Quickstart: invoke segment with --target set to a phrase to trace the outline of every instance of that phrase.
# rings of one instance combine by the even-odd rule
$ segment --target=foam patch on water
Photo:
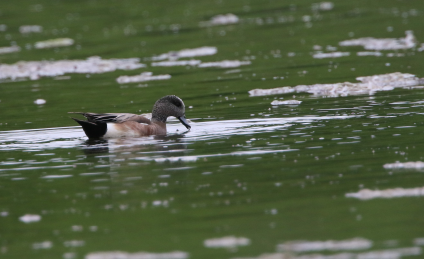
[[[189,258],[189,254],[186,252],[176,251],[165,253],[158,253],[142,252],[130,253],[119,251],[112,251],[110,252],[96,252],[90,253],[85,256],[85,259],[185,259]]]
[[[214,26],[218,25],[235,24],[239,22],[239,17],[233,14],[229,13],[228,14],[222,15],[218,15],[214,16],[208,21],[203,21],[199,23],[199,26],[202,27]]]
[[[99,57],[91,57],[86,60],[69,60],[47,61],[21,61],[14,64],[0,64],[0,80],[9,79],[14,80],[22,78],[28,78],[32,80],[36,80],[42,77],[53,77],[63,75],[69,73],[78,73],[91,74],[111,72],[117,70],[131,70],[145,67],[145,65],[140,63],[138,58],[120,59],[102,59]]]
[[[68,178],[74,176],[72,175],[46,175],[40,178],[47,179],[55,179]]]
[[[277,250],[282,252],[285,251],[300,252],[321,251],[326,250],[330,251],[351,250],[362,250],[371,248],[373,243],[372,241],[362,238],[352,238],[354,239],[342,240],[338,240],[316,241],[292,241],[277,245]]]
[[[16,52],[18,52],[22,49],[18,46],[12,46],[8,47],[0,47],[0,54],[4,54]]]
[[[153,62],[152,61],[151,66],[161,66],[165,67],[180,66],[195,66],[200,64],[201,62],[201,60],[179,60],[175,61],[169,61]]]
[[[169,51],[171,52],[161,54],[161,55],[150,58],[150,60],[154,61],[167,60],[165,59],[176,60],[182,58],[187,58],[200,56],[204,56],[213,55],[217,53],[217,49],[216,47],[204,46],[206,47],[202,47],[190,49],[183,49],[179,51]]]
[[[414,162],[408,162],[400,163],[402,162],[390,163],[385,164],[382,166],[386,169],[423,169],[424,167],[424,162],[418,161]]]
[[[74,40],[69,38],[59,38],[55,39],[52,39],[44,41],[40,41],[35,43],[34,46],[37,49],[52,48],[57,47],[61,47],[70,46],[74,44]]]
[[[343,41],[339,42],[339,46],[362,46],[368,50],[391,50],[408,49],[413,48],[417,45],[417,41],[412,31],[406,31],[405,34],[406,34],[405,38],[398,38],[400,39],[392,38],[383,38],[379,39],[371,37],[367,37]]]
[[[62,244],[66,247],[81,247],[85,245],[85,241],[81,240],[69,240],[71,241],[66,241]]]
[[[414,256],[421,255],[422,251],[420,247],[407,247],[405,248],[400,248],[379,250],[357,253],[352,253],[348,252],[333,254],[307,254],[297,255],[282,253],[273,253],[263,254],[256,257],[249,257],[245,258],[241,257],[233,258],[231,259],[288,259],[286,258],[295,259],[399,259],[405,256]]]
[[[251,63],[251,61],[247,61],[231,60],[222,60],[224,61],[212,62],[207,62],[199,64],[198,67],[213,67],[230,68],[239,67],[243,65],[250,65]]]
[[[206,239],[204,242],[204,246],[210,248],[235,248],[239,246],[245,246],[250,245],[250,239],[243,237],[228,236],[220,238]]]
[[[321,59],[324,58],[336,58],[340,57],[349,56],[350,54],[350,52],[331,52],[329,53],[319,53],[313,54],[313,58]]]
[[[41,33],[43,31],[43,27],[39,25],[23,25],[19,27],[19,29],[20,33],[24,34],[33,33]]]
[[[416,188],[397,188],[382,190],[377,190],[363,189],[355,193],[346,193],[344,197],[355,198],[362,200],[368,200],[378,198],[386,198],[386,199],[390,198],[411,197],[415,197],[424,196],[424,187],[418,187]]]
[[[35,243],[32,244],[32,248],[36,250],[41,249],[49,249],[53,247],[53,243],[50,241],[43,241],[45,242]]]
[[[34,104],[41,105],[45,104],[46,102],[46,100],[42,99],[36,99],[34,102]]]
[[[415,75],[404,73],[394,72],[396,73],[361,77],[356,78],[360,83],[343,82],[345,83],[325,84],[301,85],[290,87],[290,86],[268,89],[255,89],[248,91],[251,97],[256,96],[277,95],[291,93],[299,93],[303,92],[312,94],[316,96],[325,96],[332,97],[367,94],[372,96],[375,92],[382,91],[388,91],[396,88],[417,86],[424,83],[424,79],[416,77]]]
[[[357,56],[382,56],[383,54],[381,52],[377,51],[363,51],[361,52],[357,52]]]
[[[167,74],[162,75],[158,75],[154,76],[152,72],[144,72],[139,75],[131,76],[121,76],[116,79],[117,82],[121,84],[127,83],[142,82],[148,81],[163,80],[167,80],[171,78],[171,75]]]
[[[277,106],[278,105],[298,105],[302,103],[302,101],[294,100],[286,100],[282,101],[278,100],[275,100],[271,102],[271,105]]]
[[[324,2],[316,3],[312,4],[312,10],[317,11],[328,11],[333,9],[334,7],[334,3],[332,2],[326,2],[328,1]]]
[[[28,223],[37,222],[41,220],[41,216],[40,215],[32,214],[25,214],[25,215],[20,217],[19,219],[21,222]]]

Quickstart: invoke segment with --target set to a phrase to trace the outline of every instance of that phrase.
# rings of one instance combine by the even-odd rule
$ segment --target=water
[[[415,1],[399,2],[337,1],[329,2],[299,1],[288,3],[273,1],[184,1],[155,4],[141,1],[62,3],[20,1],[21,5],[0,4],[0,47],[12,47],[13,52],[0,54],[1,64],[29,61],[64,61],[40,73],[33,66],[30,78],[4,78],[5,70],[1,70],[0,93],[0,253],[2,258],[271,258],[422,258],[424,235],[422,217],[424,144],[420,141],[423,125],[422,50],[424,5]],[[168,135],[90,141],[68,116],[67,111],[149,113],[156,99],[168,94],[176,94],[184,100],[192,127],[189,132],[175,119],[169,121]],[[349,85],[358,88],[356,77],[381,75],[396,72],[412,74],[418,79],[413,84],[387,80],[379,91],[349,91]],[[249,95],[250,90],[331,84],[343,87],[343,96],[327,94],[311,94],[305,91],[263,96]],[[406,49],[371,50],[365,57],[361,46],[338,46],[339,42],[363,37],[390,38],[391,46],[408,45]],[[41,49],[34,48],[35,43],[57,38],[74,40],[73,45]],[[156,81],[118,82],[118,77],[144,74],[151,76],[170,75]],[[314,58],[315,54],[337,52],[350,53],[332,58]],[[298,105],[271,105],[272,101],[300,100]],[[416,41],[404,40],[406,31],[412,31]],[[71,59],[78,68],[66,66]]]

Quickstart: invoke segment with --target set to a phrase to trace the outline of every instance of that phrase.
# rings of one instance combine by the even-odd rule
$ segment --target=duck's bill
[[[191,127],[188,122],[185,116],[180,116],[182,117],[178,117],[178,118],[183,125],[189,130],[191,129]]]

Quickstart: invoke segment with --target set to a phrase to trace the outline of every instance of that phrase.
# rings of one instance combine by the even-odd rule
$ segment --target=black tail
[[[106,123],[96,122],[98,123],[93,122],[85,121],[74,118],[71,118],[74,120],[79,123],[82,127],[84,131],[88,138],[92,139],[95,138],[99,138],[105,135],[107,130],[107,125]]]

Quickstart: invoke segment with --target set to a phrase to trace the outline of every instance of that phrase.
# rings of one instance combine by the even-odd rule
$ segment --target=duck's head
[[[191,127],[186,119],[185,114],[185,106],[182,100],[178,97],[174,95],[169,95],[163,97],[156,101],[153,107],[152,112],[152,119],[163,122],[165,123],[169,116],[173,116],[179,119],[182,124],[188,129],[192,128]]]

